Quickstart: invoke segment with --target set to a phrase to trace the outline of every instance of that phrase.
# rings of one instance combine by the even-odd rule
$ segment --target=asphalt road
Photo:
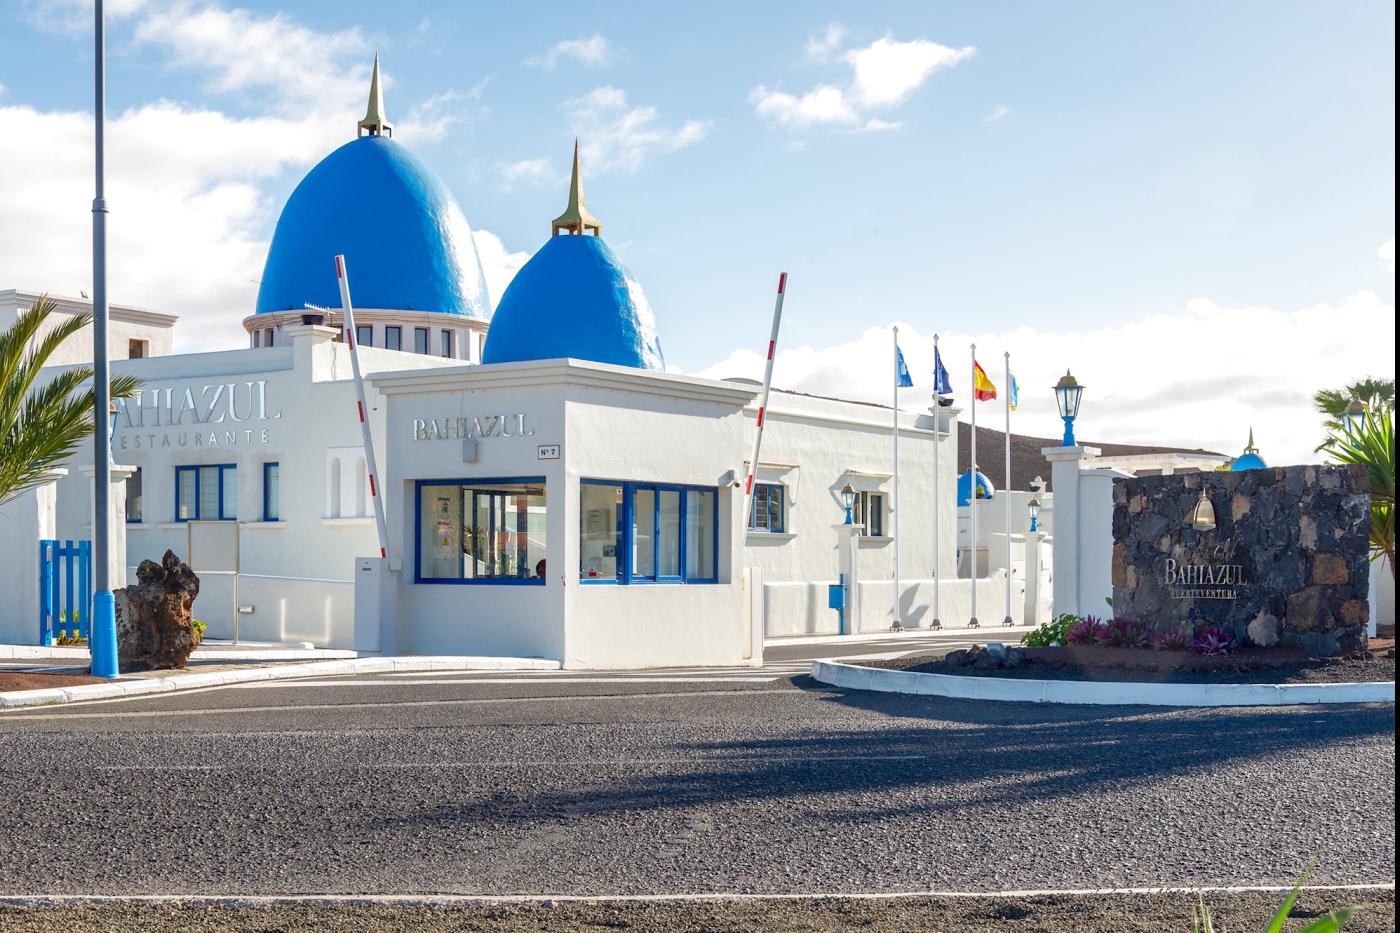
[[[829,646],[770,650],[768,668],[607,674],[545,673],[378,675],[242,687],[0,713],[0,895],[101,894],[111,895],[862,893],[1290,884],[1316,856],[1318,884],[1383,883],[1395,880],[1394,711],[1390,706],[1205,711],[994,704],[841,691],[816,685],[801,672]],[[861,646],[872,655],[907,651],[901,642]]]

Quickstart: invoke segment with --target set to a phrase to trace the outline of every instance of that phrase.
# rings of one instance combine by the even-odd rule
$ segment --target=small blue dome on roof
[[[972,497],[972,472],[968,471],[959,477],[957,487],[957,503],[959,507],[968,506]],[[980,470],[977,474],[978,493],[977,499],[989,499],[993,496],[995,489],[992,483]]]
[[[281,214],[267,258],[256,307],[256,312],[301,311],[306,303],[339,309],[341,303],[333,259],[344,253],[350,276],[351,297],[354,307],[439,312],[485,319],[490,313],[485,281],[469,225],[456,201],[439,177],[410,151],[387,136],[374,134],[357,138],[335,150],[311,170],[293,192]]]
[[[1242,454],[1231,462],[1230,471],[1240,471],[1267,468],[1267,464],[1259,454],[1254,445],[1251,427],[1248,443]]]

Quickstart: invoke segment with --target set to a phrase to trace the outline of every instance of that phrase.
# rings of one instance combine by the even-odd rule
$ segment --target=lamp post
[[[1065,428],[1061,446],[1068,447],[1076,446],[1073,430],[1073,423],[1079,412],[1081,398],[1084,387],[1078,384],[1068,369],[1066,375],[1062,377],[1054,388],[1059,413],[1065,424]]]
[[[852,511],[856,496],[854,489],[847,482],[840,492],[841,502],[845,512],[845,524],[849,525],[853,524]]]
[[[1037,475],[1029,484],[1029,490],[1033,493],[1038,493],[1044,490],[1045,482],[1041,476]]]
[[[1354,395],[1342,414],[1343,427],[1348,434],[1354,434],[1364,429],[1368,413],[1367,405],[1357,396]]]
[[[1038,500],[1033,496],[1029,501],[1028,506],[1030,521],[1030,526],[1029,531],[1035,534],[1038,530],[1038,516],[1040,512],[1041,506]]]

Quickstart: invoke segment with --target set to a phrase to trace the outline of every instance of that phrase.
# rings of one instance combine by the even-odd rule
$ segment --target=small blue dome
[[[639,283],[600,237],[585,235],[554,235],[519,271],[501,298],[489,328],[481,362],[487,364],[562,358],[571,358],[663,372],[664,362],[652,312]]]
[[[957,487],[957,503],[959,507],[969,506],[972,495],[972,473],[968,471],[959,477]],[[979,499],[990,499],[996,490],[987,476],[979,471],[977,475]]]
[[[1262,469],[1268,467],[1265,462],[1256,452],[1245,452],[1233,461],[1230,467],[1230,471],[1240,471],[1254,469]]]
[[[351,297],[354,307],[442,312],[484,319],[490,314],[485,281],[469,225],[445,184],[419,158],[387,136],[365,135],[340,147],[315,166],[294,190],[280,216],[266,262],[256,308],[258,313],[303,309],[305,302],[337,309],[341,304],[333,257],[344,253],[350,274]]]

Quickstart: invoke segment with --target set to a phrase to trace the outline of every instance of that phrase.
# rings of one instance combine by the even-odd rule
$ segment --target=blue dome
[[[280,216],[266,262],[256,308],[257,313],[303,309],[305,302],[338,309],[341,304],[333,256],[344,253],[350,274],[351,299],[356,308],[433,311],[485,319],[490,312],[484,277],[467,220],[446,186],[421,160],[387,136],[367,135],[338,148],[314,167],[294,190]]]
[[[957,503],[959,507],[970,505],[972,481],[970,470],[959,477],[957,487]],[[977,475],[979,491],[978,499],[990,499],[995,491],[992,483],[980,470]]]
[[[482,358],[484,364],[563,358],[571,358],[658,371],[664,370],[664,361],[651,309],[638,282],[601,238],[587,235],[554,236],[521,268],[501,298],[490,327]]]
[[[1268,467],[1265,462],[1256,452],[1246,452],[1233,461],[1230,467],[1230,471],[1240,471],[1254,469],[1262,469]]]

